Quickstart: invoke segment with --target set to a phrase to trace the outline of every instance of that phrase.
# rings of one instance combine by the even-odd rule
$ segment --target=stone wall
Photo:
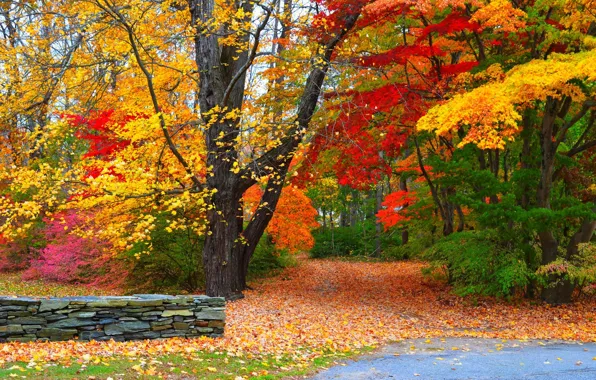
[[[113,339],[117,341],[175,337],[222,336],[225,324],[225,299],[220,297],[192,296],[136,295],[129,297],[71,297],[40,299],[20,297],[16,298],[0,297],[0,342],[12,341],[61,340],[75,339],[86,340],[106,340]]]

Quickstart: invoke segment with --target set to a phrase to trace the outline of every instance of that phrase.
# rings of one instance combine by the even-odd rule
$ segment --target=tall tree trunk
[[[547,209],[552,208],[550,203],[556,148],[557,146],[554,139],[554,133],[555,123],[559,101],[549,98],[546,103],[540,136],[541,156],[541,175],[537,195],[537,205],[542,208]],[[541,296],[543,300],[551,304],[567,303],[571,302],[571,297],[574,287],[570,281],[558,275],[551,275],[548,280],[551,284],[543,289]],[[542,255],[542,265],[547,265],[555,261],[558,257],[559,243],[555,237],[554,232],[547,227],[537,233],[541,245]]]
[[[220,195],[216,194],[212,201],[215,208],[208,213],[209,232],[206,237],[203,249],[203,262],[206,278],[206,294],[224,296],[230,299],[235,299],[241,297],[241,293],[244,287],[243,279],[236,275],[241,272],[242,260],[239,250],[241,243],[237,239],[241,231],[242,219],[238,219],[237,209],[241,206],[237,194],[230,194]]]
[[[241,297],[246,284],[246,275],[250,259],[259,240],[272,217],[284,184],[286,174],[294,153],[301,141],[315,111],[332,55],[337,45],[354,25],[359,13],[347,14],[344,19],[345,27],[335,34],[326,36],[321,46],[320,60],[315,60],[307,79],[299,103],[295,122],[280,145],[264,153],[239,172],[231,170],[238,161],[239,155],[235,144],[240,132],[240,119],[230,120],[225,113],[229,110],[242,109],[246,72],[255,57],[260,34],[266,26],[271,14],[267,9],[264,18],[254,32],[243,35],[243,42],[249,44],[249,36],[253,36],[252,47],[238,53],[236,46],[219,46],[219,36],[235,32],[227,25],[222,25],[219,31],[206,30],[202,26],[211,23],[215,8],[215,0],[189,0],[192,21],[192,25],[196,27],[195,48],[196,63],[200,73],[199,88],[199,104],[203,114],[215,110],[223,110],[210,116],[216,119],[205,133],[205,143],[207,151],[207,166],[210,170],[205,188],[212,192],[212,208],[208,213],[208,232],[203,251],[203,257],[206,275],[206,293],[211,296],[222,296],[233,299]],[[256,182],[256,178],[262,177],[263,173],[270,173],[267,187],[261,199],[259,207],[243,232],[242,206],[240,200],[245,191]],[[236,2],[236,8],[241,8],[246,16],[245,21],[250,24],[255,2]]]

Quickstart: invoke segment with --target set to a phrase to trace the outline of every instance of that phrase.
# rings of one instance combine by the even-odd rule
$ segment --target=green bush
[[[132,262],[132,268],[128,280],[128,286],[136,291],[157,292],[167,292],[174,293],[179,291],[194,292],[205,287],[205,276],[202,264],[202,258],[203,238],[195,234],[190,228],[182,230],[177,229],[167,232],[166,228],[169,224],[164,215],[158,215],[156,221],[156,227],[151,233],[152,252],[148,254],[141,254],[146,245],[138,244],[124,255]]]
[[[446,270],[449,281],[455,288],[456,293],[460,295],[490,295],[502,297],[510,297],[517,293],[523,293],[534,277],[534,269],[528,267],[524,258],[528,255],[521,250],[508,247],[517,245],[504,243],[494,231],[490,230],[470,231],[455,233],[442,239],[426,250],[422,256],[431,263],[430,267],[425,269],[426,274],[434,273],[438,269]]]
[[[267,234],[264,234],[258,243],[249,265],[248,274],[248,278],[249,280],[262,277],[266,277],[276,273],[281,269],[296,265],[296,257],[285,250],[277,251],[271,240]]]
[[[156,227],[151,233],[152,252],[148,254],[140,254],[146,246],[142,244],[138,244],[124,255],[127,260],[131,262],[131,271],[127,280],[128,286],[134,292],[159,292],[172,293],[185,292],[192,293],[204,289],[205,283],[205,275],[202,263],[203,237],[195,234],[192,229],[184,230],[177,229],[167,232],[166,228],[169,223],[164,215],[157,215]],[[265,233],[257,246],[250,263],[248,276],[249,280],[270,275],[278,270],[295,264],[295,258],[291,255],[284,251],[280,252],[276,250],[269,237]]]
[[[336,256],[342,256],[365,255],[368,244],[356,227],[339,227],[334,229],[323,228],[313,233],[315,240],[315,244],[310,253],[312,258],[320,258]]]

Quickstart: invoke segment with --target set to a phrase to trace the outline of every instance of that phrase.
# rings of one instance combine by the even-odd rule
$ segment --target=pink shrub
[[[110,244],[97,238],[83,238],[71,233],[72,229],[85,221],[82,216],[77,215],[75,211],[69,211],[63,214],[55,216],[53,220],[46,220],[46,225],[43,233],[47,243],[45,248],[41,249],[37,258],[31,260],[29,269],[23,273],[23,279],[41,279],[63,283],[71,283],[106,286],[115,288],[122,286],[127,274],[123,264],[110,255]]]

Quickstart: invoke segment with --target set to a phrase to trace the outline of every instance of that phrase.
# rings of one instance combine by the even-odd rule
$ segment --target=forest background
[[[595,155],[596,151],[596,6],[592,0],[479,1],[325,0],[310,3],[291,0],[264,2],[144,0],[39,1],[4,1],[0,5],[0,250],[3,271],[24,270],[24,277],[151,291],[206,290],[207,294],[240,298],[250,275],[288,264],[297,252],[310,251],[312,256],[366,256],[383,259],[420,259],[427,262],[426,273],[451,283],[458,294],[540,297],[550,303],[564,303],[593,292],[596,281],[596,252],[592,241],[596,223]]]

